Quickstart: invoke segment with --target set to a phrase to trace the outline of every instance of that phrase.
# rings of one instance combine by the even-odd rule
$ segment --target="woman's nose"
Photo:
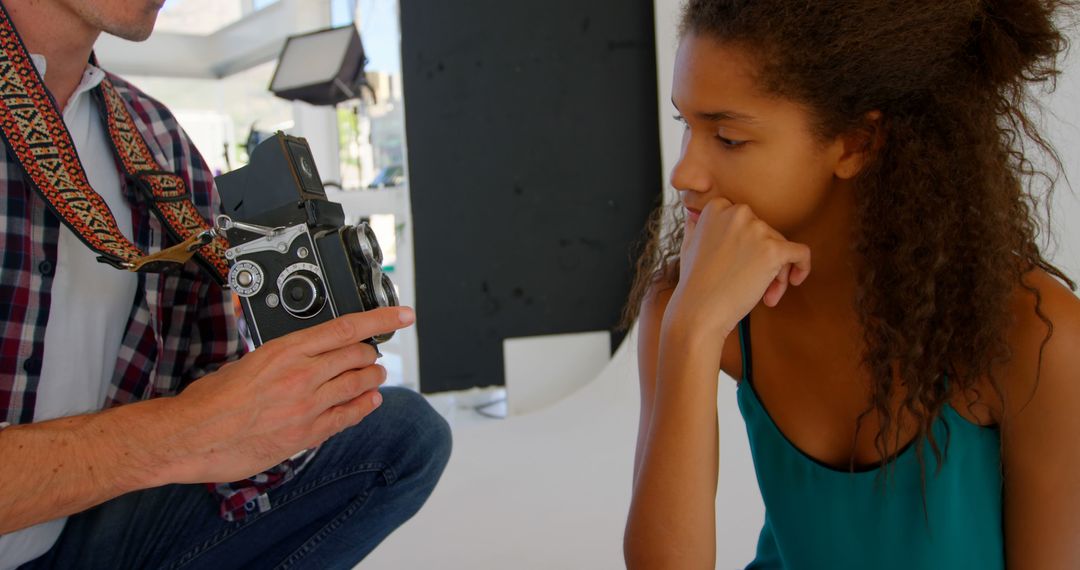
[[[670,175],[670,182],[673,188],[680,191],[708,192],[710,185],[710,178],[707,170],[703,165],[702,159],[695,150],[690,131],[688,129],[683,136],[682,146],[679,159],[673,168]]]

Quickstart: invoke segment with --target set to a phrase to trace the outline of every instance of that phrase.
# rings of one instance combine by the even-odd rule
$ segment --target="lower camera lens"
[[[394,286],[390,278],[386,274],[382,274],[380,281],[381,287],[377,287],[376,297],[380,307],[395,306],[399,305],[398,297]],[[394,336],[393,332],[375,336],[372,340],[376,343],[381,343],[386,342]]]
[[[384,307],[393,306],[398,306],[399,302],[394,285],[390,279],[385,273],[381,277],[382,290],[383,294],[379,300],[380,306]]]

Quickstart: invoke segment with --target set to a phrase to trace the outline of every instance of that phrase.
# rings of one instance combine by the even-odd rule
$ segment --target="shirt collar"
[[[83,75],[80,83],[72,94],[69,100],[69,105],[73,102],[81,95],[97,87],[106,78],[106,73],[100,68],[92,64],[88,63]],[[43,80],[47,71],[47,62],[45,56],[40,54],[30,54],[31,60],[41,76]]]

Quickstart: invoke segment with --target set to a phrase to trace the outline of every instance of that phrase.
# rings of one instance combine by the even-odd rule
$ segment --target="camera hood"
[[[287,224],[297,220],[297,214],[303,214],[304,204],[310,201],[327,202],[325,192],[309,147],[305,139],[278,132],[258,145],[252,153],[250,164],[216,178],[217,187],[222,200],[224,213],[237,220],[253,223],[261,222],[267,225]]]

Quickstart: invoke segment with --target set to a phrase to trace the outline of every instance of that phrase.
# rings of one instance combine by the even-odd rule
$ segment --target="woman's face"
[[[682,141],[681,157],[671,174],[671,180],[692,217],[711,199],[720,198],[750,206],[757,216],[790,239],[800,234],[827,203],[843,153],[843,143],[823,142],[812,134],[808,112],[796,103],[764,94],[755,84],[752,61],[739,49],[704,36],[689,34],[681,41],[676,60],[673,87],[673,102],[686,126]]]

